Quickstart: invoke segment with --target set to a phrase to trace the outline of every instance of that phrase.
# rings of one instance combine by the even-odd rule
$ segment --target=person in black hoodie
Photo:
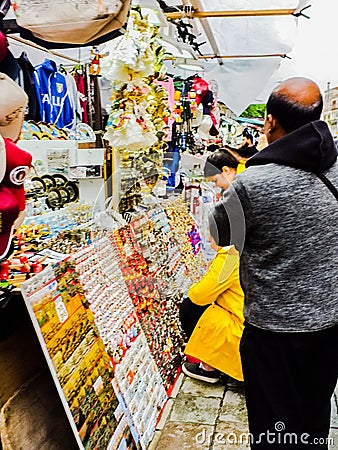
[[[330,403],[338,378],[338,191],[338,174],[337,153],[333,139],[326,123],[319,120],[323,105],[322,97],[318,86],[309,79],[297,77],[284,81],[272,92],[266,107],[265,132],[269,145],[247,161],[247,169],[237,177],[225,194],[223,202],[215,206],[228,214],[232,227],[232,241],[240,252],[241,284],[245,294],[245,327],[240,347],[243,369],[252,449],[328,449],[328,436],[330,425]]]
[[[254,139],[252,134],[246,127],[243,131],[242,136],[243,137],[242,141],[242,145],[237,149],[237,153],[243,158],[249,158],[256,154],[258,151],[254,143]]]

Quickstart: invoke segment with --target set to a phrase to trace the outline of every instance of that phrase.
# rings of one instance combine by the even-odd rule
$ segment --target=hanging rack
[[[238,59],[255,58],[259,58],[278,57],[292,59],[285,54],[281,53],[276,53],[274,54],[252,54],[232,55],[206,55],[198,56],[198,59],[213,59],[217,58],[224,59]]]
[[[53,50],[47,49],[39,45],[27,40],[20,37],[19,36],[7,35],[7,38],[21,43],[37,49],[51,54],[60,58],[68,60],[78,64],[82,63],[78,60],[69,56],[67,56]]]
[[[189,15],[189,19],[202,19],[216,17],[234,17],[267,16],[280,16],[291,15],[295,14],[297,10],[295,8],[291,9],[280,9],[258,10],[235,10],[211,11],[191,10]],[[183,10],[179,12],[168,12],[164,11],[164,13],[169,20],[174,20],[182,18]]]

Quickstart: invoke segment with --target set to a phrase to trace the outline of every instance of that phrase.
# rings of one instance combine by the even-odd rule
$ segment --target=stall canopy
[[[66,0],[59,0],[51,2],[50,0],[13,0],[12,4],[15,14],[14,29],[9,30],[5,20],[3,25],[6,31],[19,32],[21,37],[42,46],[47,49],[64,48],[97,45],[115,38],[124,32],[123,28],[126,24],[130,7],[130,0],[76,0],[72,1]],[[9,26],[13,28],[13,19]],[[3,2],[9,4],[9,0]]]
[[[168,20],[177,27],[178,35],[196,48],[199,59],[203,60],[205,68],[204,77],[208,80],[217,80],[219,91],[219,98],[238,115],[258,96],[265,87],[273,73],[278,69],[282,61],[292,49],[297,35],[297,22],[307,16],[308,9],[307,0],[240,0],[220,0],[216,1],[202,0],[196,0],[184,1],[171,0],[159,2]]]
[[[171,37],[171,43],[179,41],[192,49],[198,64],[204,68],[203,77],[208,81],[215,80],[214,85],[218,85],[218,98],[238,115],[264,91],[281,64],[293,47],[297,36],[297,23],[312,13],[307,0],[220,0],[216,1],[202,0],[132,0],[133,5],[161,10],[162,33]],[[16,0],[13,4],[17,4],[17,19],[20,36],[47,49],[73,48],[75,52],[72,59],[82,59],[77,48],[82,46],[89,47],[112,39],[123,34],[130,6],[130,0],[77,0],[73,2],[62,0],[55,2],[48,0]],[[67,30],[62,22],[66,9],[60,11],[60,3],[79,5],[89,3],[114,6],[111,24],[115,23],[117,29],[102,27],[94,34],[90,28],[84,27],[81,33],[72,33],[72,26]],[[46,15],[36,14],[44,20],[40,25],[35,23],[35,11],[37,7],[41,8],[46,7]],[[179,67],[189,67],[194,71],[194,65],[189,60],[180,66],[174,62],[174,73],[179,73]],[[50,22],[52,11],[57,17],[59,26]],[[193,73],[185,71],[180,75],[189,76]],[[189,55],[189,51],[185,48],[185,52]],[[53,3],[53,9],[48,8]],[[56,28],[61,34],[57,35]],[[69,39],[64,36],[65,31]]]

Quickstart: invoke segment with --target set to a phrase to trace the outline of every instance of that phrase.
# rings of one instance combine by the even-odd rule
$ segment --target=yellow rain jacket
[[[245,162],[246,164],[247,159],[242,159],[244,158],[240,159],[237,167],[236,174],[240,174],[242,172],[246,169]]]
[[[206,305],[211,304],[205,311],[199,320],[186,346],[185,353],[194,357],[225,373],[238,380],[243,381],[243,376],[239,350],[239,346],[244,327],[243,322],[244,294],[240,286],[239,273],[239,255],[234,246],[219,249],[209,269],[201,280],[190,287],[188,295],[192,302],[199,305]]]

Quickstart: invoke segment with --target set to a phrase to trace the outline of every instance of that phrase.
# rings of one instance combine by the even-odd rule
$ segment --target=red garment
[[[25,208],[26,202],[25,202],[24,179],[31,166],[32,160],[31,154],[21,149],[10,139],[4,138],[6,149],[6,171],[3,179],[1,185],[9,188],[17,200],[19,209],[22,212]]]
[[[19,214],[19,209],[17,200],[15,196],[10,189],[6,187],[2,184],[0,184],[0,248],[0,259],[3,259],[7,254],[9,250],[11,243],[11,239],[13,231],[13,225]],[[2,271],[2,276],[6,274],[6,270],[4,271],[5,267],[1,267]]]
[[[7,56],[8,50],[8,44],[6,36],[1,32],[0,33],[0,63],[4,61],[5,57]]]
[[[80,102],[82,110],[82,122],[88,124],[88,120],[87,101],[87,96],[85,86],[85,80],[83,75],[79,74],[76,73],[74,76],[79,94],[80,94]]]
[[[188,355],[186,355],[187,362],[190,363],[194,364],[202,362],[200,360],[192,356]]]
[[[209,86],[208,84],[205,80],[198,76],[196,76],[193,81],[192,85],[192,89],[197,92],[196,93],[196,102],[198,106],[201,103],[203,98],[209,90]]]

